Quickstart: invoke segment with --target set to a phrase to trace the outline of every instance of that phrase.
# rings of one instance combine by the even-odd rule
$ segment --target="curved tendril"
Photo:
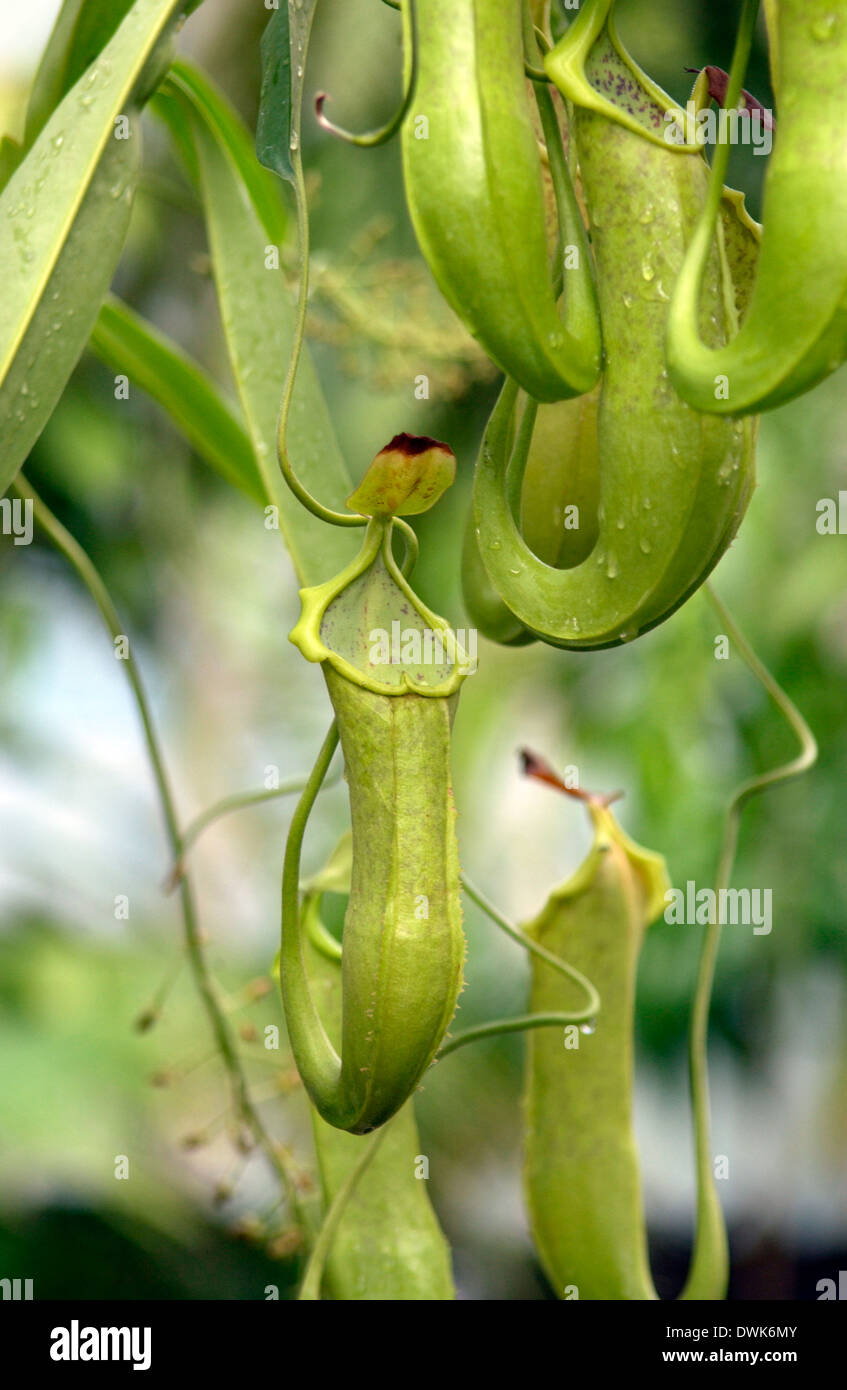
[[[398,131],[409,110],[417,84],[418,62],[417,29],[417,18],[414,0],[410,0],[410,10],[412,41],[412,52],[408,86],[398,109],[388,122],[372,131],[358,134],[335,124],[324,113],[325,102],[331,99],[328,93],[319,93],[315,100],[315,116],[322,128],[337,137],[357,147],[372,148],[388,142]],[[400,10],[401,6],[398,2],[390,7]]]
[[[706,928],[693,1001],[689,1035],[689,1074],[694,1120],[698,1198],[696,1235],[688,1277],[680,1298],[686,1300],[723,1297],[723,1292],[714,1288],[725,1282],[728,1261],[726,1235],[712,1169],[707,1058],[709,1008],[721,931],[717,912]],[[751,798],[812,768],[817,758],[817,741],[802,715],[750,647],[711,585],[704,585],[706,593],[739,655],[776,705],[801,745],[799,756],[774,769],[746,780],[733,792],[726,813],[725,825],[715,882],[715,903],[720,902],[720,892],[727,890],[735,859],[741,812]]]
[[[299,902],[301,851],[307,822],[339,741],[338,721],[333,719],[309,778],[293,813],[285,848],[281,896],[282,917],[280,959],[280,981],[291,1043],[301,1075],[307,1066],[309,1073],[309,1081],[319,1092],[331,1093],[338,1085],[341,1061],[326,1033],[311,992],[303,951],[303,936]]]
[[[306,188],[302,162],[301,141],[298,137],[290,151],[298,229],[298,290],[293,341],[283,391],[277,430],[277,452],[280,469],[287,485],[296,498],[315,516],[328,523],[345,527],[367,525],[368,518],[357,514],[343,513],[327,507],[312,495],[296,475],[288,451],[287,432],[297,373],[303,349],[309,288],[310,246],[310,232]]]
[[[386,143],[396,134],[408,111],[412,97],[412,89],[411,84],[397,111],[384,125],[368,132],[356,133],[338,125],[329,119],[325,113],[325,103],[331,99],[329,93],[319,93],[315,99],[315,116],[322,129],[349,144],[362,148],[374,148]]]
[[[589,1000],[584,1015],[569,1017],[567,1021],[579,1021],[583,1018],[593,1019],[600,1013],[601,999],[597,990],[581,972],[526,935],[517,927],[510,923],[472,882],[462,873],[460,880],[465,893],[503,932],[529,952],[541,959],[585,990]]]
[[[298,1301],[320,1301],[320,1291],[325,1265],[343,1215],[360,1181],[375,1157],[392,1122],[390,1120],[364,1142],[362,1155],[339,1189],[325,1216],[308,1261],[298,1296]]]
[[[536,422],[538,407],[538,402],[527,396],[517,433],[513,450],[509,461],[505,484],[506,497],[511,511],[517,522],[520,512],[520,503],[523,483]]]
[[[558,235],[553,282],[554,291],[558,297],[564,289],[564,246],[576,244],[589,266],[593,267],[583,222],[563,145],[562,134],[549,83],[543,85],[539,82],[535,94],[547,155],[557,213]],[[577,338],[579,324],[590,316],[598,314],[593,271],[588,277],[577,277],[569,290],[564,309],[564,321],[569,330],[575,325]],[[540,58],[539,33],[532,22],[528,4],[524,3],[524,40],[527,60]],[[573,141],[569,140],[569,157]]]
[[[214,803],[196,816],[182,833],[182,851],[179,859],[173,866],[166,880],[165,891],[169,893],[175,889],[185,871],[185,861],[187,854],[203,832],[219,819],[233,812],[302,791],[308,782],[308,775],[302,774],[284,782],[277,788],[231,794]],[[338,784],[340,776],[325,779],[320,791],[328,790]]]
[[[303,1217],[294,1169],[267,1131],[253,1100],[237,1046],[219,999],[206,960],[192,881],[184,874],[179,886],[184,943],[192,975],[228,1079],[234,1110],[253,1135],[282,1186],[293,1210]],[[126,631],[102,578],[78,540],[58,520],[20,472],[11,487],[17,496],[32,503],[35,521],[75,572],[95,604],[113,640]],[[182,856],[184,842],[161,744],[140,672],[130,645],[123,665],[142,728],[146,749],[164,820],[170,852],[177,862]]]
[[[738,107],[751,51],[760,0],[746,0],[736,40],[736,45],[722,110],[733,111]],[[702,219],[703,223],[710,229],[715,225],[723,194],[731,148],[729,129],[719,122],[718,127],[718,143],[712,166],[706,204]]]
[[[342,945],[328,930],[320,917],[320,904],[323,894],[315,893],[308,896],[303,906],[303,923],[307,937],[311,945],[326,959],[339,963],[342,959]]]
[[[696,322],[698,303],[706,270],[709,251],[712,245],[725,185],[731,149],[729,128],[719,121],[717,147],[712,161],[705,203],[691,241],[690,255],[697,268],[690,281],[683,280],[685,291],[685,307],[692,321]],[[760,0],[744,0],[729,77],[722,109],[729,112],[737,108],[742,95],[744,80],[751,52]]]
[[[470,1028],[449,1039],[439,1050],[434,1060],[438,1062],[453,1052],[467,1044],[487,1038],[549,1026],[565,1026],[591,1020],[594,1016],[589,1010],[579,1012],[539,1012],[501,1020],[496,1020]]]
[[[402,532],[405,545],[405,553],[401,568],[401,573],[405,579],[409,578],[417,562],[419,554],[419,541],[416,533],[410,524],[401,517],[394,516],[393,523]]]
[[[548,1026],[562,1026],[593,1021],[601,1010],[600,994],[583,974],[527,936],[509,922],[471,882],[462,874],[461,881],[464,891],[499,928],[528,951],[536,955],[585,990],[590,1003],[581,1010],[562,1012],[540,1012],[492,1021],[472,1027],[448,1039],[435,1056],[434,1062],[438,1062],[458,1049],[472,1042],[496,1036]]]

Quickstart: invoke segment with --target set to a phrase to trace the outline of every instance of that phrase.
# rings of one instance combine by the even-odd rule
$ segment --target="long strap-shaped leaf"
[[[110,281],[126,235],[139,157],[135,97],[152,55],[184,5],[184,0],[138,0],[92,66],[61,102],[0,196],[0,280],[4,291],[0,307],[0,492],[5,491],[48,419],[85,344]]]
[[[204,370],[174,343],[114,296],[110,296],[102,307],[90,341],[91,350],[115,371],[126,374],[135,386],[146,392],[161,405],[198,453],[226,480],[262,506],[268,502],[268,496],[258,470],[251,442],[236,413]]]
[[[165,91],[178,97],[188,119],[194,142],[220,308],[234,374],[260,471],[269,495],[279,508],[281,530],[301,583],[313,584],[350,562],[357,550],[357,538],[338,528],[327,526],[305,511],[283,483],[276,461],[277,423],[287,364],[294,335],[294,305],[281,271],[274,266],[273,243],[269,243],[266,208],[260,204],[253,181],[246,182],[240,122],[217,90],[197,71],[182,63],[170,74]],[[340,505],[352,487],[312,362],[305,353],[299,369],[289,427],[289,447],[306,487]]]
[[[62,99],[99,55],[131,8],[134,0],[64,0],[40,60],[29,96],[27,108],[24,144],[29,149]]]

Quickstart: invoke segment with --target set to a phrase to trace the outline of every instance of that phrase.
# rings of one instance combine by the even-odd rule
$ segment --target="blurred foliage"
[[[132,711],[87,599],[42,544],[19,550],[0,538],[3,808],[14,832],[3,879],[11,904],[0,940],[2,1079],[0,1266],[38,1280],[38,1296],[262,1297],[266,1283],[291,1290],[297,1259],[274,1259],[292,1246],[290,1215],[276,1210],[254,1247],[226,1236],[275,1200],[261,1159],[240,1155],[224,1121],[202,1149],[180,1144],[223,1112],[227,1095],[198,1004],[183,970],[156,1027],[140,1034],[132,1025],[181,960],[176,910],[158,891],[168,865]],[[842,485],[847,412],[842,375],[762,421],[759,491],[715,582],[749,638],[817,732],[822,756],[814,773],[746,810],[734,883],[773,888],[774,932],[726,928],[713,1007],[716,1143],[738,1156],[729,1215],[742,1236],[741,1267],[756,1267],[756,1239],[775,1241],[761,1267],[772,1270],[821,1245],[822,1203],[844,1244],[846,861],[842,847],[847,748],[847,552],[844,539],[816,534],[816,502]],[[32,482],[101,568],[142,655],[186,814],[230,792],[261,785],[268,764],[288,774],[308,767],[329,716],[320,681],[285,641],[297,610],[292,573],[256,512],[197,461],[155,407],[136,394],[117,404],[107,369],[85,356],[27,466]],[[462,858],[471,876],[516,919],[528,919],[588,846],[582,810],[519,778],[516,749],[527,744],[596,790],[625,790],[620,819],[634,838],[666,854],[674,883],[710,883],[730,788],[792,751],[784,725],[738,660],[715,661],[713,612],[699,595],[668,623],[629,647],[586,655],[482,645],[479,674],[465,686],[454,734]],[[460,462],[458,485],[420,525],[419,587],[425,601],[463,626],[458,561],[473,460],[497,382],[436,294],[404,213],[399,149],[353,150],[328,136],[305,114],[315,260],[308,332],[353,477],[398,430],[449,440]],[[434,1200],[452,1240],[466,1297],[545,1297],[526,1237],[518,1187],[522,1041],[512,1037],[461,1052],[430,1073],[419,1108]],[[116,289],[230,387],[201,226],[192,194],[160,128],[146,117],[147,171]],[[700,933],[660,923],[650,928],[641,971],[638,1023],[651,1134],[644,1133],[648,1194],[672,1273],[691,1213],[683,1046]],[[268,968],[276,946],[282,838],[290,808],[281,804],[228,818],[195,851],[212,960],[231,992]],[[399,17],[375,0],[349,0],[319,7],[307,92],[330,91],[334,119],[363,130],[381,123],[400,97]],[[680,101],[690,89],[685,66],[729,65],[737,4],[634,0],[621,5],[621,33],[637,59]],[[181,42],[254,122],[262,6],[209,0],[187,24]],[[461,1024],[524,1008],[527,972],[520,952],[468,908],[469,958]],[[291,1073],[284,1049],[251,1065],[251,1079],[273,1071],[265,1114],[307,1171],[311,1163],[303,1097],[272,1098]],[[341,790],[322,797],[306,856],[316,866],[345,822]],[[758,214],[763,160],[740,151],[732,174]],[[768,102],[767,60],[761,34],[747,85]],[[273,995],[249,1012],[257,1027],[281,1020]],[[114,1155],[131,1153],[132,1181],[114,1181]],[[113,894],[132,898],[131,922],[114,921]],[[742,1289],[757,1298],[774,1282],[754,1273]],[[431,399],[415,398],[418,374],[430,376]],[[794,1296],[814,1296],[812,1274],[793,1285]],[[757,1191],[785,1207],[769,1220]],[[174,1084],[151,1090],[154,1073]]]

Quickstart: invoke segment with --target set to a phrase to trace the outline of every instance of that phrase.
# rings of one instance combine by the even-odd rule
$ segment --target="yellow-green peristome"
[[[368,523],[360,556],[331,582],[301,592],[302,615],[290,638],[309,660],[321,663],[336,718],[349,788],[353,842],[352,883],[343,932],[341,1048],[337,1053],[324,1028],[305,973],[296,896],[284,887],[281,982],[290,1041],[303,1082],[319,1114],[330,1124],[361,1135],[385,1123],[411,1096],[434,1057],[454,1013],[461,985],[464,953],[450,760],[450,733],[459,686],[473,667],[447,623],[423,605],[399,570],[391,551],[392,520],[375,518]]]
[[[533,1236],[543,1266],[559,1298],[587,1300],[654,1300],[648,1259],[639,1166],[632,1115],[634,1005],[637,965],[646,927],[663,911],[668,880],[663,858],[638,846],[624,834],[608,807],[590,803],[595,838],[586,859],[570,880],[552,892],[540,914],[524,928],[526,934],[589,977],[600,995],[602,1007],[594,1028],[566,1030],[564,1046],[561,1031],[543,1030],[529,1034],[525,1094],[525,1187]],[[577,986],[542,960],[532,957],[531,1008],[535,1011],[565,1010],[573,1006]]]
[[[732,541],[752,492],[756,424],[697,413],[676,394],[669,380],[664,345],[669,301],[705,201],[709,175],[701,150],[666,143],[659,134],[678,109],[642,74],[623,49],[611,22],[611,0],[589,1],[544,64],[572,106],[571,134],[579,162],[595,260],[606,356],[596,416],[596,511],[588,491],[587,534],[596,536],[589,553],[569,547],[553,564],[536,554],[519,529],[512,500],[530,453],[532,432],[522,423],[535,408],[508,379],[489,423],[475,474],[474,515],[480,556],[493,585],[514,617],[543,640],[576,650],[603,647],[630,640],[668,617],[703,581]],[[700,310],[702,331],[712,343],[727,342],[744,312],[757,248],[757,230],[738,195],[727,194],[722,203],[721,238],[711,249]],[[590,479],[590,439],[578,440],[581,489]],[[563,488],[562,470],[557,470],[556,488]],[[562,448],[574,444],[565,431]]]

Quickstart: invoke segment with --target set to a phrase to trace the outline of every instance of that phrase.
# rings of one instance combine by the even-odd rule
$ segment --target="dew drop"
[[[816,41],[825,42],[832,38],[836,27],[837,17],[833,12],[816,20],[811,26],[811,35]]]

